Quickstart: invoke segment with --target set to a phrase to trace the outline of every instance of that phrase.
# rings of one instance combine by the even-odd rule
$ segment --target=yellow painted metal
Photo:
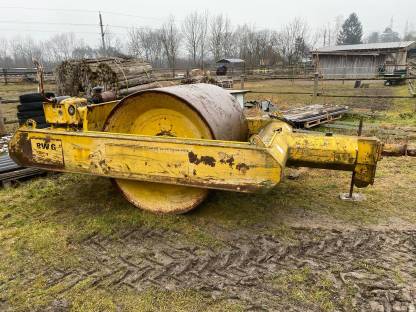
[[[43,105],[46,121],[48,123],[54,125],[66,125],[71,126],[78,125],[82,123],[82,119],[80,115],[77,110],[80,107],[87,106],[87,99],[83,98],[78,98],[74,97],[63,100],[59,103],[45,102]]]
[[[34,129],[23,127],[16,132],[10,144],[10,153],[14,160],[20,164],[65,172],[83,173],[128,180],[143,181],[189,186],[197,188],[229,190],[244,192],[254,192],[272,188],[280,182],[283,165],[276,159],[285,159],[270,153],[267,148],[257,146],[248,142],[239,142],[135,135],[99,132],[82,132],[42,129]],[[61,146],[58,151],[52,147],[51,143],[57,145]]]
[[[58,103],[46,102],[43,105],[46,121],[53,126],[58,127],[66,126],[67,127],[81,127],[82,125],[84,131],[90,130],[93,131],[101,131],[110,113],[119,101],[113,101],[100,104],[88,104],[87,99],[75,97],[70,97],[72,98],[65,99]]]
[[[98,132],[80,132],[45,129],[45,130],[22,127],[17,131],[10,144],[10,153],[14,160],[22,165],[53,169],[59,171],[86,173],[121,179],[183,185],[201,188],[208,188],[246,192],[254,192],[272,188],[279,182],[285,165],[303,166],[353,171],[358,169],[361,175],[359,187],[373,183],[375,165],[379,158],[380,142],[375,139],[337,136],[331,137],[316,135],[307,135],[292,133],[289,126],[281,122],[273,122],[249,142],[234,142],[214,140],[145,136]]]
[[[339,170],[350,171],[355,171],[356,173],[354,182],[357,187],[364,187],[373,184],[374,180],[377,163],[381,158],[382,144],[377,140],[372,138],[341,136],[328,137],[323,135],[316,135],[312,136],[304,133],[294,133],[290,136],[288,136],[287,141],[289,145],[288,165],[292,166]]]
[[[102,131],[104,128],[104,124],[111,112],[118,103],[120,101],[113,101],[100,104],[96,104],[87,106],[87,115],[85,119],[87,120],[87,125],[83,124],[83,129],[87,128],[88,130],[93,131]]]
[[[140,96],[139,100],[134,97],[121,105],[115,110],[107,121],[104,131],[109,132],[123,133],[144,135],[212,139],[212,135],[208,126],[201,118],[198,113],[179,99],[165,94],[153,93],[147,93]],[[201,188],[192,188],[179,185],[172,185],[122,179],[116,179],[115,182],[127,199],[135,205],[143,209],[154,212],[169,213],[185,213],[198,205],[208,196],[208,190]],[[178,164],[172,164],[174,168]],[[153,161],[150,157],[148,162]]]
[[[44,105],[48,121],[53,121],[54,127],[50,129],[37,129],[27,126],[20,127],[12,139],[9,150],[11,157],[22,166],[44,168],[57,171],[91,174],[113,178],[128,200],[137,206],[159,213],[182,213],[198,205],[206,196],[209,189],[214,189],[244,192],[255,192],[269,190],[280,182],[286,165],[351,171],[355,171],[355,186],[363,187],[373,183],[377,162],[381,156],[382,145],[377,139],[345,136],[327,136],[316,134],[294,132],[286,122],[264,118],[252,118],[248,120],[249,131],[252,135],[248,142],[215,140],[213,132],[226,136],[217,129],[212,129],[200,112],[182,98],[168,93],[145,92],[119,102],[112,102],[96,105],[88,105],[76,99],[70,99],[62,106]],[[71,105],[76,106],[76,114],[69,114],[68,110]],[[233,136],[238,138],[238,132],[232,130]],[[222,114],[229,114],[219,107]],[[211,121],[216,119],[211,115]]]
[[[370,138],[338,135],[336,136],[326,136],[323,134],[300,133],[292,132],[292,128],[287,124],[281,121],[271,121],[260,131],[259,135],[252,136],[251,140],[259,146],[264,146],[269,148],[269,152],[273,155],[277,149],[281,155],[280,149],[283,148],[288,151],[287,158],[287,165],[289,166],[352,171],[356,172],[354,183],[358,187],[364,187],[374,183],[377,162],[381,159],[382,145],[378,139]]]
[[[246,117],[248,128],[249,137],[255,134],[257,134],[268,124],[272,121],[270,118],[271,117],[266,117],[257,116],[253,117]]]
[[[104,124],[111,112],[114,108],[120,101],[112,101],[108,102],[99,104],[88,105],[87,107],[79,108],[78,111],[84,110],[86,115],[83,119],[83,129],[93,131],[102,131],[104,127]]]

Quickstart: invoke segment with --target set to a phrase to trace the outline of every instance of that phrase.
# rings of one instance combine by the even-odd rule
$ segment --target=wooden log
[[[117,82],[123,82],[127,80],[140,79],[146,79],[153,78],[153,76],[152,75],[142,74],[134,74],[136,75],[124,76],[118,76]]]
[[[119,89],[124,89],[134,87],[140,85],[151,83],[155,81],[153,78],[141,77],[137,77],[139,78],[135,78],[126,80],[123,81],[123,80],[116,82],[116,86],[117,85]]]
[[[104,58],[93,60],[74,60],[62,62],[55,70],[55,74],[57,85],[58,93],[64,95],[71,95],[75,96],[83,93],[87,95],[91,95],[93,86],[102,86],[106,90],[111,90],[115,91],[153,82],[152,71],[152,66],[139,59]]]
[[[155,82],[138,86],[131,88],[127,89],[123,89],[119,90],[119,96],[125,96],[136,92],[143,91],[149,89],[165,87],[176,85],[176,83],[171,81],[157,81],[159,82]]]
[[[118,67],[113,65],[105,64],[109,68],[110,68],[112,72],[117,73],[115,74],[119,77],[130,77],[145,74],[150,75],[152,74],[152,70],[150,64],[149,66],[131,67],[126,67],[122,66]]]
[[[136,92],[154,88],[159,88],[160,86],[161,85],[157,82],[153,82],[153,83],[146,84],[126,89],[120,89],[119,91],[119,95],[123,96],[131,94]]]

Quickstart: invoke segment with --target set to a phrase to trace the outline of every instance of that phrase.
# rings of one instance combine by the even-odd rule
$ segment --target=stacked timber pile
[[[56,67],[54,72],[59,95],[67,95],[76,96],[82,93],[88,96],[92,95],[92,89],[97,86],[102,86],[105,91],[110,90],[114,91],[118,95],[126,95],[140,90],[143,85],[152,84],[155,80],[152,74],[152,66],[149,64],[139,59],[125,58],[102,58],[96,59],[73,60],[65,61]]]

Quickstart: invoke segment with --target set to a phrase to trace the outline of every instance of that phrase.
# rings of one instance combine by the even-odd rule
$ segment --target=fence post
[[[3,111],[1,106],[2,100],[2,98],[0,98],[0,136],[2,136],[6,134],[6,132],[4,122]]]
[[[291,68],[292,66],[291,70],[291,74],[292,78],[291,80],[293,85],[294,83],[294,67],[292,64]]]
[[[315,99],[318,95],[319,81],[319,73],[317,72],[315,72],[314,77],[314,89],[313,96]]]
[[[5,68],[3,68],[4,83],[6,86],[8,84],[7,77],[7,69]]]
[[[240,80],[241,84],[240,89],[243,90],[244,90],[245,84],[245,76],[244,74],[240,76]]]

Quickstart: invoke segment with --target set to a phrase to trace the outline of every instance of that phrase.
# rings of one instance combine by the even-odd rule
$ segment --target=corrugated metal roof
[[[367,50],[369,50],[395,49],[404,48],[405,48],[410,46],[414,44],[416,44],[416,41],[404,41],[400,42],[396,42],[378,43],[362,44],[348,45],[344,45],[324,47],[320,48],[313,52],[323,53],[328,52],[356,51]]]
[[[216,62],[218,63],[245,63],[245,61],[241,59],[235,58],[224,58],[226,59],[222,59],[218,61]]]

